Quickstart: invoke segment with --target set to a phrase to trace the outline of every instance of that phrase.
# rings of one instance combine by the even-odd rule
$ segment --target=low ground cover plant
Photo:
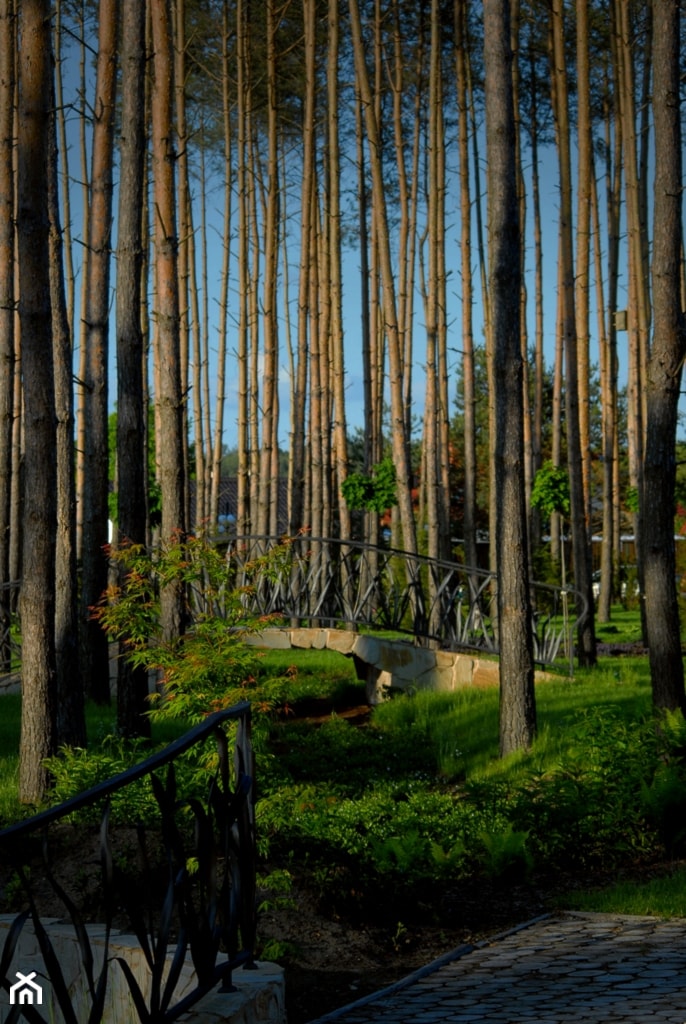
[[[366,713],[349,718],[346,711],[364,705],[364,684],[356,680],[352,662],[331,651],[262,653],[245,643],[247,633],[260,626],[246,620],[239,597],[227,592],[217,554],[198,547],[188,561],[175,554],[153,566],[144,552],[128,552],[132,588],[127,594],[111,595],[101,618],[115,636],[124,637],[139,605],[146,622],[139,621],[131,656],[164,671],[167,691],[150,710],[155,725],[182,729],[217,707],[246,697],[253,702],[259,771],[256,786],[259,845],[266,877],[294,878],[338,910],[375,911],[384,903],[435,901],[447,885],[481,879],[499,883],[561,873],[630,870],[661,858],[681,856],[686,846],[685,724],[680,716],[664,717],[658,728],[652,712],[647,664],[643,658],[605,659],[599,668],[540,683],[537,692],[539,734],[530,752],[498,758],[498,691],[467,688],[451,694],[402,694]],[[153,574],[177,572],[204,585],[211,597],[183,644],[165,647],[159,636]],[[141,751],[110,737],[84,751],[64,751],[52,765],[56,780],[55,797],[61,799],[140,758]],[[129,821],[144,815],[145,798],[122,794],[121,815]],[[202,780],[206,765],[189,766],[188,778]],[[622,636],[636,626],[622,621]]]
[[[262,790],[258,811],[264,851],[274,860],[306,865],[322,891],[342,905],[345,892],[387,893],[389,897],[469,878],[524,879],[532,873],[607,871],[649,862],[653,858],[676,855],[683,849],[684,830],[673,825],[686,819],[686,775],[681,755],[686,734],[681,718],[667,718],[658,731],[651,713],[648,677],[639,661],[627,660],[565,682],[541,683],[538,694],[541,731],[531,752],[502,761],[497,758],[497,692],[485,691],[401,696],[375,709],[367,726],[361,730],[336,717],[314,730],[304,722],[273,722],[270,737],[280,751],[280,776]]]

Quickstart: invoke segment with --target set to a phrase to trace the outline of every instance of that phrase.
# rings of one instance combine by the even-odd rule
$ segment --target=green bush
[[[150,553],[141,546],[131,545],[111,553],[122,582],[109,588],[94,614],[110,638],[121,643],[125,657],[133,664],[159,674],[160,690],[150,698],[152,720],[179,719],[193,723],[244,698],[257,673],[259,653],[245,642],[247,636],[265,628],[266,620],[247,612],[244,597],[254,584],[235,588],[226,559],[219,549],[202,538],[190,538]],[[186,596],[189,627],[180,637],[166,638],[162,630],[160,595],[162,588],[179,585]],[[262,558],[256,559],[245,569],[248,580],[269,574],[282,552],[278,547]]]

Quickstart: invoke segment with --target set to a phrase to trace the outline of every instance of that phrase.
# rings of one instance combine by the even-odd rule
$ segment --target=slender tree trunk
[[[586,605],[578,608],[578,657],[581,665],[592,665],[596,662],[590,551],[583,487],[579,409],[578,360],[575,314],[572,227],[572,201],[570,137],[568,113],[568,95],[564,48],[563,15],[561,0],[552,0],[552,19],[555,90],[555,107],[559,153],[560,177],[560,240],[563,330],[566,377],[565,404],[567,439],[567,451],[570,486],[571,524],[575,587],[585,599]]]
[[[543,262],[538,145],[539,124],[536,80],[532,57],[532,63],[530,79],[532,83],[531,110],[531,139],[532,209],[534,252],[535,355],[533,416],[532,421],[532,470],[534,479],[543,462],[543,422],[544,358]],[[532,551],[540,542],[540,516],[535,509],[531,514],[531,535]]]
[[[630,482],[637,495],[642,495],[645,417],[643,397],[644,393],[643,354],[647,349],[648,321],[648,275],[644,265],[642,208],[637,149],[637,117],[635,97],[634,54],[635,47],[630,28],[630,0],[617,0],[618,40],[617,50],[619,87],[617,91],[621,121],[621,131],[624,148],[622,153],[625,181],[627,234],[628,238],[628,279],[629,283],[628,312],[627,422]],[[643,591],[642,511],[643,502],[639,500],[634,518],[634,530],[639,583]],[[641,601],[642,614],[646,603]]]
[[[578,168],[575,287],[575,305],[579,401],[579,425],[584,509],[590,532],[591,496],[591,461],[589,384],[590,376],[590,243],[592,178],[594,173],[593,164],[591,125],[591,90],[589,60],[589,19],[588,0],[577,0],[576,10],[577,92],[577,140]]]
[[[300,192],[300,250],[298,288],[297,333],[297,356],[293,396],[295,404],[293,411],[292,449],[293,463],[290,532],[293,536],[305,525],[303,484],[306,476],[306,458],[309,453],[311,465],[314,460],[312,445],[313,411],[310,406],[310,444],[306,445],[305,428],[308,405],[306,387],[312,325],[310,314],[310,303],[319,299],[311,295],[311,269],[312,219],[314,208],[315,170],[315,15],[314,4],[310,2],[303,5],[305,50],[304,61],[306,70],[302,125],[302,178]],[[320,535],[308,517],[307,525]],[[309,372],[314,376],[318,369],[313,366]],[[319,344],[312,337],[312,348]]]
[[[411,494],[411,476],[409,444],[406,429],[406,415],[403,403],[403,380],[401,364],[401,348],[390,246],[390,240],[381,157],[381,144],[365,60],[358,2],[350,0],[351,23],[356,74],[364,109],[366,128],[369,143],[374,202],[374,217],[377,224],[386,336],[388,340],[391,413],[391,442],[397,477],[397,494],[404,548],[410,552],[417,552],[416,536]]]
[[[250,527],[250,493],[249,472],[250,450],[249,375],[248,341],[249,325],[249,290],[250,286],[249,263],[249,223],[250,213],[248,171],[249,157],[250,93],[248,49],[248,18],[244,0],[237,0],[236,11],[237,95],[237,136],[238,240],[239,303],[237,339],[238,408],[237,427],[238,457],[237,482],[237,522],[236,527],[238,535],[246,534]]]
[[[231,243],[233,226],[232,211],[232,193],[234,180],[230,93],[229,89],[231,68],[229,43],[230,37],[228,3],[223,6],[222,60],[222,100],[224,131],[223,147],[224,191],[223,234],[223,250],[219,314],[218,343],[216,378],[215,420],[212,449],[211,488],[209,510],[212,523],[217,523],[219,507],[226,384],[226,373]]]
[[[479,262],[486,356],[488,395],[488,425],[491,448],[495,442],[495,373],[493,355],[492,320],[483,225],[480,162],[474,91],[469,51],[467,46],[467,91],[469,102],[473,158],[472,163],[475,180],[475,208],[477,243]],[[491,458],[488,469],[489,480],[488,495],[489,541],[489,566],[492,572],[497,570],[496,531],[496,507],[495,462]]]
[[[84,689],[97,703],[106,704],[110,701],[108,641],[105,634],[91,612],[107,588],[108,498],[108,392],[110,269],[113,183],[113,147],[116,79],[118,0],[100,0],[99,16],[95,114],[92,155],[92,186],[88,244],[88,281],[84,319],[86,326],[86,369],[84,401],[85,425],[81,602],[80,607],[80,626],[81,638],[80,665]]]
[[[340,101],[338,81],[339,43],[339,20],[337,0],[328,0],[327,102],[328,195],[327,214],[327,231],[330,265],[331,305],[331,340],[334,408],[333,435],[337,491],[338,530],[341,539],[351,539],[350,512],[340,490],[340,485],[347,475],[348,467],[343,319],[342,259],[340,181],[341,176],[338,114]]]
[[[442,94],[440,57],[441,51],[438,0],[431,0],[431,48],[429,102],[427,237],[429,251],[428,270],[428,286],[426,290],[426,392],[424,422],[424,461],[425,473],[422,481],[426,494],[429,557],[439,559],[446,555],[445,544],[450,535],[446,528],[441,487],[441,463],[447,460],[447,452],[442,448],[439,432],[441,401],[439,393],[439,353],[444,325],[445,283],[441,253],[445,212],[444,207],[445,192],[440,153],[443,146]],[[438,580],[432,572],[429,577],[429,596],[434,619],[429,624],[430,631],[438,633]]]
[[[67,316],[70,333],[73,337],[75,314],[76,277],[73,256],[73,244],[71,230],[71,206],[69,162],[68,156],[69,150],[67,134],[67,119],[64,100],[62,66],[64,62],[61,50],[64,32],[62,28],[63,0],[57,0],[55,7],[55,21],[54,32],[56,107],[58,146],[62,182],[61,187],[63,250],[64,269],[66,293]]]
[[[173,80],[174,72],[169,0],[150,0],[154,54],[154,83],[152,109],[153,159],[155,210],[154,226],[156,257],[157,341],[159,357],[159,388],[157,399],[159,437],[164,439],[159,448],[159,476],[162,506],[161,537],[163,544],[168,545],[183,539],[186,531],[183,437],[183,402],[181,386],[180,315],[177,257],[177,237],[174,178],[175,150],[172,125]],[[178,637],[184,630],[184,604],[181,586],[169,585],[162,590],[162,626],[166,639]]]
[[[73,352],[64,285],[64,270],[58,196],[57,118],[53,112],[50,121],[49,154],[47,187],[50,230],[50,275],[56,414],[57,420],[56,450],[57,496],[57,526],[55,560],[56,584],[55,632],[58,744],[84,748],[86,742],[86,728],[84,691],[79,670],[77,566],[76,557],[74,452],[73,448],[74,426],[73,391]]]
[[[26,430],[25,452],[23,577],[21,604],[23,640],[22,677],[22,709],[19,772],[19,799],[25,803],[39,803],[45,794],[49,777],[43,761],[56,752],[57,730],[55,643],[55,551],[57,520],[56,437],[49,260],[49,224],[47,194],[50,124],[52,104],[51,75],[50,4],[45,0],[23,0],[19,12],[18,78],[19,82],[17,212],[19,275],[19,308],[23,357],[24,411]]]
[[[463,357],[464,405],[464,462],[463,531],[465,564],[470,568],[478,565],[477,547],[476,518],[477,503],[476,496],[477,463],[476,452],[476,405],[474,357],[471,198],[469,158],[469,111],[467,98],[466,31],[467,3],[463,0],[455,0],[454,18],[455,22],[455,55],[457,92],[459,160],[461,280],[462,288],[461,315]]]
[[[562,328],[563,305],[561,283],[561,260],[558,260],[557,278],[558,282],[558,294],[555,341],[555,353],[553,371],[553,382],[551,440],[551,458],[555,467],[562,466],[562,416],[564,365],[564,342]],[[563,561],[565,540],[562,521],[558,513],[551,517],[551,560],[559,571]]]
[[[77,559],[81,563],[83,552],[83,520],[85,508],[84,492],[86,485],[86,412],[85,407],[87,387],[87,322],[82,313],[79,328],[79,363],[77,375],[76,404],[76,479],[77,501]],[[79,45],[79,156],[81,184],[82,237],[87,240],[90,236],[90,216],[91,200],[90,171],[88,161],[87,125],[90,121],[87,103],[87,72],[88,52],[86,44],[86,0],[80,0],[78,17]],[[87,244],[83,249],[81,261],[81,310],[86,309],[89,275],[90,250]]]
[[[495,475],[497,494],[498,614],[500,658],[500,749],[502,755],[530,746],[535,734],[536,722],[527,536],[523,467],[522,365],[519,326],[520,278],[520,239],[516,179],[511,37],[508,6],[497,0],[484,0],[484,30],[489,236],[489,281],[494,351],[496,395]]]
[[[272,495],[278,490],[278,480],[273,480],[274,426],[278,419],[278,320],[277,315],[279,196],[280,181],[278,161],[276,37],[277,15],[274,0],[266,0],[265,8],[266,24],[267,134],[267,191],[264,227],[264,282],[262,298],[263,361],[262,370],[263,383],[261,408],[262,414],[262,431],[258,478],[257,535],[269,534]]]
[[[118,534],[121,542],[144,545],[146,541],[146,492],[148,483],[144,336],[141,322],[143,290],[143,203],[145,156],[145,3],[124,3],[122,15],[122,132],[120,144],[120,178],[117,245],[116,333],[117,363],[117,500]],[[125,657],[118,659],[117,717],[119,732],[125,736],[150,735],[150,722],[146,714],[148,689],[146,669],[131,666]]]
[[[613,342],[614,334],[606,323],[606,309],[602,273],[601,232],[597,188],[594,176],[592,191],[593,225],[598,331],[600,358],[602,475],[602,507],[601,578],[598,602],[598,621],[609,622],[611,617],[613,533],[614,529],[613,506],[614,441],[617,431],[616,415],[617,399],[617,369],[616,346]]]
[[[16,17],[13,0],[1,0],[0,5],[0,673],[10,671],[9,631],[11,616],[10,567],[10,536],[12,457],[12,433],[14,412],[15,334],[15,187],[13,162],[14,146],[15,73]]]
[[[655,167],[652,275],[654,318],[653,341],[647,376],[647,426],[642,517],[645,582],[645,613],[654,705],[661,709],[686,708],[679,614],[675,582],[674,501],[676,428],[683,362],[686,355],[686,325],[681,292],[682,223],[682,145],[680,111],[680,10],[671,0],[654,0],[653,109],[655,132]]]

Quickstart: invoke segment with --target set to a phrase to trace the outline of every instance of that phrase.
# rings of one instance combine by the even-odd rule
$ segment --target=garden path
[[[386,989],[319,1018],[311,1024],[492,1024],[683,1024],[686,1019],[686,919],[662,920],[656,918],[570,912],[540,917],[489,940],[462,946]]]

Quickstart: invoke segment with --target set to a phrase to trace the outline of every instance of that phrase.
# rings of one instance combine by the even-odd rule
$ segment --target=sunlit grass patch
[[[686,866],[680,864],[671,871],[643,881],[624,880],[602,889],[594,889],[586,891],[577,891],[567,894],[558,901],[558,908],[592,912],[655,916],[664,918],[679,917],[686,917]]]

